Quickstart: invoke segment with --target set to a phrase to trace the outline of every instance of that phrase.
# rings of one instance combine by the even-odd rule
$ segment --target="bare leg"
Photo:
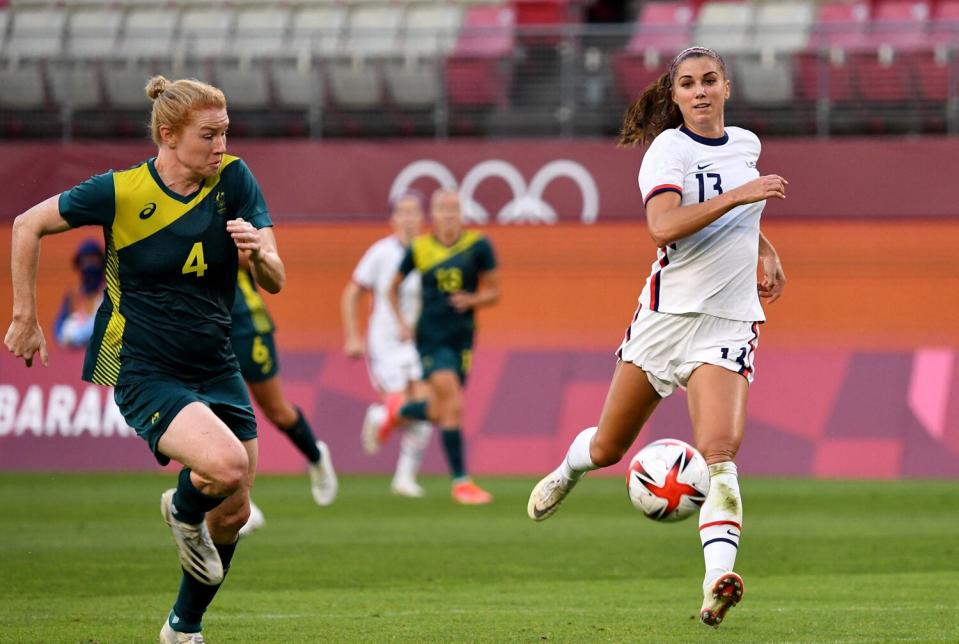
[[[591,442],[590,449],[590,458],[597,467],[606,467],[619,462],[632,445],[640,431],[662,399],[650,383],[644,371],[632,363],[619,362],[615,369],[596,433]]]

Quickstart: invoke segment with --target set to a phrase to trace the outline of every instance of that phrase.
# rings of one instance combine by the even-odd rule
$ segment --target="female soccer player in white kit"
[[[412,240],[420,231],[424,217],[424,196],[415,190],[409,190],[391,200],[391,222],[393,234],[377,241],[364,253],[344,291],[342,301],[342,316],[345,338],[344,352],[351,358],[362,357],[364,350],[358,323],[358,303],[364,291],[372,292],[373,300],[367,335],[368,366],[374,387],[382,394],[385,403],[388,398],[411,399],[426,398],[420,359],[412,340],[400,341],[400,331],[389,302],[389,290],[398,268]],[[415,480],[433,428],[428,421],[405,424],[396,469],[391,485],[392,492],[400,496],[421,497],[425,493]],[[420,302],[419,274],[413,272],[400,285],[400,304],[406,324],[413,326],[419,314]],[[375,453],[388,436],[378,434],[371,423],[364,421],[363,444],[367,453]],[[368,408],[367,416],[385,413],[385,406],[377,403]]]
[[[759,324],[765,319],[759,298],[772,302],[780,296],[786,280],[776,251],[760,232],[759,221],[766,199],[785,198],[786,181],[778,175],[760,176],[757,167],[761,143],[750,130],[724,126],[724,103],[731,89],[722,58],[709,48],[695,47],[681,51],[665,74],[628,108],[619,144],[650,143],[638,176],[650,233],[659,248],[631,324],[617,353],[618,360],[598,426],[586,429],[575,438],[562,464],[534,487],[528,503],[528,515],[538,522],[550,516],[586,471],[619,463],[660,401],[679,387],[686,387],[694,441],[709,465],[712,486],[701,510],[699,523],[706,568],[700,621],[716,628],[744,593],[743,579],[733,571],[742,524],[742,507],[734,460],[744,432],[748,384],[752,382]],[[757,289],[757,261],[764,276]]]

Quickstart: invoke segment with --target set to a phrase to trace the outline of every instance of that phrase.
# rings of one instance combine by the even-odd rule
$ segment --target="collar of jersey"
[[[690,130],[683,124],[679,129],[692,139],[698,143],[711,146],[721,146],[728,142],[730,136],[725,131],[721,137],[713,138],[705,137],[695,133]]]
[[[196,191],[186,196],[181,195],[170,190],[165,184],[159,175],[155,167],[155,161],[156,157],[151,157],[147,162],[148,167],[152,177],[163,192],[171,198],[185,204],[190,203],[204,188],[206,180],[204,179],[201,181]]]

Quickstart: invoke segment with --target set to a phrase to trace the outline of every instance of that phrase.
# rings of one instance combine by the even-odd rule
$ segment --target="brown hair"
[[[150,79],[145,88],[146,95],[153,101],[149,130],[153,141],[159,146],[162,142],[159,129],[161,125],[167,125],[174,131],[178,131],[189,122],[193,111],[198,109],[213,108],[226,108],[226,98],[221,90],[209,84],[193,79],[182,79],[171,82],[160,74]]]
[[[721,56],[711,49],[703,47],[690,47],[679,53],[672,61],[667,72],[660,76],[657,81],[647,86],[638,99],[632,102],[625,113],[617,147],[633,147],[639,143],[647,145],[659,134],[667,129],[676,127],[684,123],[680,109],[672,100],[672,88],[676,70],[680,63],[690,58],[707,57],[714,59],[718,64],[724,77],[726,77],[726,66]]]

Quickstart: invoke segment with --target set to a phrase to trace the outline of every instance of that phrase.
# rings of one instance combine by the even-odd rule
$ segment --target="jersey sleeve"
[[[233,216],[247,221],[257,228],[271,227],[273,223],[269,214],[266,202],[261,190],[250,169],[242,159],[238,159],[224,170],[224,172],[230,171],[230,183],[228,195],[231,201]]]
[[[406,251],[402,260],[398,268],[398,272],[405,277],[415,269],[415,265],[413,253],[413,245],[411,245]]]
[[[376,274],[379,263],[376,251],[377,246],[375,245],[365,252],[356,267],[352,275],[352,280],[361,287],[370,290],[374,288],[376,281]]]
[[[497,263],[494,250],[489,240],[484,237],[477,244],[477,251],[476,256],[478,272],[487,272],[493,270],[497,267]]]
[[[684,159],[683,148],[672,134],[673,130],[667,130],[656,137],[644,156],[642,161],[638,179],[644,205],[653,197],[664,192],[674,192],[682,196],[687,164]]]
[[[112,225],[115,215],[115,189],[112,172],[107,172],[93,177],[59,195],[58,204],[60,215],[70,226],[75,228],[86,225],[97,225],[107,227]]]

